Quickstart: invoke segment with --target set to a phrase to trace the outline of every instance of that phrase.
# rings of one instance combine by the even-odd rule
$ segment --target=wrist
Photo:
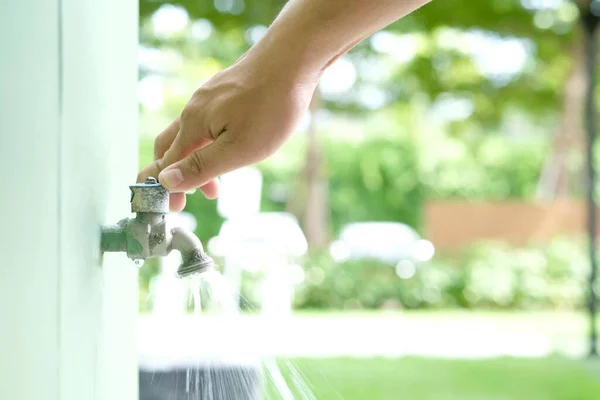
[[[339,7],[324,7],[322,2],[317,0],[290,0],[265,34],[247,54],[248,58],[275,75],[282,75],[295,81],[316,83],[326,68],[334,61],[353,47],[358,42],[362,33],[354,28],[352,23],[340,23],[336,21],[340,13]]]
[[[253,71],[271,79],[282,80],[302,84],[300,83],[316,82],[320,79],[323,68],[327,63],[320,58],[304,41],[286,39],[285,36],[269,32],[250,49],[242,61],[250,64]]]

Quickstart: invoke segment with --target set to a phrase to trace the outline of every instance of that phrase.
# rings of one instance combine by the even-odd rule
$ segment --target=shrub
[[[483,243],[473,246],[457,256],[437,256],[429,263],[418,268],[414,276],[408,279],[401,279],[396,275],[394,267],[368,261],[337,264],[323,254],[306,262],[306,281],[297,289],[296,308],[342,309],[347,308],[376,308],[396,306],[408,309],[419,308],[446,308],[450,307],[506,309],[577,308],[584,304],[587,277],[589,270],[584,243],[579,240],[558,238],[545,245],[534,245],[523,248],[513,248],[499,243]]]

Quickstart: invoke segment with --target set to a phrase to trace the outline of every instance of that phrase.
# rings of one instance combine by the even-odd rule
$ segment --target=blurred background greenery
[[[388,310],[453,309],[530,311],[547,310],[582,312],[589,266],[583,233],[561,232],[546,240],[532,239],[516,245],[509,240],[478,240],[457,248],[436,248],[436,255],[407,279],[398,278],[396,269],[375,260],[340,262],[330,256],[328,246],[346,224],[364,221],[390,221],[408,224],[427,239],[426,207],[429,202],[451,201],[467,203],[504,202],[550,205],[562,200],[581,201],[584,193],[584,137],[582,120],[585,92],[583,41],[576,2],[565,0],[438,0],[371,37],[333,65],[321,81],[312,110],[293,138],[277,154],[257,166],[263,174],[262,211],[283,211],[295,214],[306,235],[310,250],[300,262],[305,274],[296,291],[294,307],[303,310]],[[139,92],[141,123],[140,167],[152,161],[153,138],[177,116],[196,88],[235,60],[259,39],[284,4],[284,0],[258,0],[170,1],[140,0],[140,79]],[[218,234],[223,220],[217,213],[216,201],[206,200],[199,192],[188,196],[186,211],[195,215],[199,222],[196,232],[204,243]],[[417,395],[410,398],[504,398],[585,399],[568,388],[524,397],[508,391],[503,397],[467,396],[459,383],[455,383],[456,397]],[[140,273],[140,307],[143,312],[151,311],[151,281],[160,268],[151,260]],[[260,301],[257,286],[262,274],[244,272],[244,308],[258,309]],[[498,363],[505,367],[510,380],[518,362]],[[431,387],[430,382],[419,382],[425,394]],[[503,379],[500,367],[491,374]],[[423,362],[422,368],[430,370],[434,365]],[[390,394],[372,398],[400,398]]]
[[[581,109],[583,101],[582,77],[582,38],[577,25],[578,9],[571,1],[493,1],[475,5],[458,0],[433,3],[374,35],[333,66],[334,73],[325,76],[317,94],[322,100],[311,114],[312,123],[299,128],[299,133],[273,157],[258,165],[263,175],[262,210],[294,212],[309,237],[308,225],[317,225],[318,238],[307,237],[312,250],[304,266],[322,269],[328,277],[317,285],[307,284],[296,303],[298,307],[343,308],[343,304],[373,308],[393,299],[406,308],[456,306],[529,307],[582,305],[582,286],[586,271],[584,241],[579,237],[560,237],[545,243],[529,243],[516,249],[501,243],[474,243],[446,257],[442,252],[410,282],[394,282],[395,288],[377,287],[377,274],[394,274],[370,263],[354,266],[337,265],[322,251],[346,223],[365,221],[397,221],[412,226],[424,236],[423,212],[426,201],[439,200],[550,202],[563,198],[579,198],[583,192]],[[285,1],[216,0],[212,2],[140,1],[141,24],[140,75],[141,138],[140,167],[152,161],[153,138],[178,114],[197,86],[234,61],[259,38]],[[217,235],[223,220],[216,211],[216,202],[205,199],[199,193],[189,197],[186,210],[200,219],[196,234],[205,242]],[[480,264],[505,276],[504,299],[484,299],[469,282]],[[334,276],[346,270],[354,285],[351,292],[324,297],[318,293],[330,291]],[[444,283],[429,300],[415,293],[437,274],[443,276]],[[307,221],[308,206],[325,208],[323,221]],[[533,280],[545,288],[528,298],[527,282]],[[316,182],[325,184],[326,190],[310,193]],[[145,288],[153,269],[142,275]],[[564,283],[564,289],[557,289],[555,281]],[[308,196],[316,196],[318,201],[306,201]]]

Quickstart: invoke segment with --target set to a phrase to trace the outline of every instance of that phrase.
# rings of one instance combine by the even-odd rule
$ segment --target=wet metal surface
[[[156,213],[162,213],[164,214],[169,212],[169,191],[157,182],[155,178],[150,177],[143,183],[137,184],[129,186],[132,192],[131,203],[131,211],[135,213],[141,212]]]

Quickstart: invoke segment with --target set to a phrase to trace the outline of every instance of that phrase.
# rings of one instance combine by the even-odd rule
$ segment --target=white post
[[[0,204],[0,399],[39,400],[71,400],[90,399],[131,400],[137,398],[137,361],[135,341],[135,322],[137,311],[137,269],[121,254],[106,255],[102,263],[99,251],[99,228],[101,223],[113,223],[129,214],[129,184],[135,180],[137,161],[137,115],[136,92],[137,70],[137,2],[132,0],[81,1],[77,0],[20,0],[2,2],[0,9],[0,40],[2,52],[0,67],[0,170],[2,174]]]
[[[258,214],[260,210],[262,195],[262,173],[255,167],[246,167],[224,174],[220,179],[220,186],[221,192],[218,200],[217,207],[219,215],[226,219],[235,221],[242,218]],[[234,300],[235,304],[239,304],[242,285],[242,275],[244,266],[239,263],[239,257],[232,256],[229,247],[231,243],[227,241],[227,238],[222,238],[226,242],[224,245],[224,263],[223,274],[229,283],[234,292]]]

